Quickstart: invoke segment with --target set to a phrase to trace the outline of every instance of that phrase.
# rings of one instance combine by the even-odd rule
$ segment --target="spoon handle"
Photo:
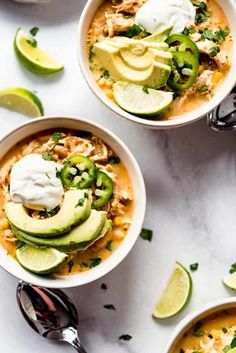
[[[69,328],[63,331],[63,340],[67,342],[73,346],[76,350],[79,353],[87,353],[86,351],[81,344],[79,339],[77,329],[73,327],[69,327]]]

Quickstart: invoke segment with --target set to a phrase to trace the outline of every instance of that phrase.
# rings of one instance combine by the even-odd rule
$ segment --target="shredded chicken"
[[[207,40],[195,42],[200,52],[204,53],[208,55],[209,55],[210,50],[215,47],[216,47],[216,43],[213,42],[213,41],[206,39]],[[215,56],[211,58],[219,65],[222,65],[229,64],[229,62],[228,58],[226,54],[222,52],[220,52]]]
[[[145,2],[145,0],[123,0],[119,5],[115,6],[112,7],[117,10],[115,11],[118,13],[123,13],[135,15],[139,9]]]
[[[198,79],[196,83],[196,87],[197,89],[203,87],[207,87],[209,91],[212,89],[213,85],[212,78],[214,74],[214,71],[210,70],[206,70],[202,72],[198,78]]]
[[[133,26],[135,22],[134,21],[134,20],[130,18],[125,18],[122,14],[116,13],[118,14],[113,14],[105,13],[104,16],[105,16],[106,24],[106,29],[110,38],[111,37],[117,32],[123,32],[127,30]]]
[[[109,152],[107,146],[104,144],[102,140],[96,137],[93,137],[92,140],[93,148],[93,152],[90,156],[90,160],[91,159],[95,162],[99,163],[100,162],[106,162],[108,158],[108,154]]]
[[[5,183],[9,183],[9,175],[11,170],[13,166],[17,161],[17,157],[15,156],[8,161],[8,163],[5,163],[4,166],[1,166],[0,175],[0,185],[2,185],[2,187]]]
[[[86,139],[74,136],[68,136],[63,139],[63,143],[65,148],[69,151],[69,155],[76,153],[87,157],[87,156],[91,155],[91,154],[94,149],[94,147],[90,141]]]
[[[201,39],[201,34],[197,32],[190,34],[191,41],[192,40],[195,42],[199,42]]]

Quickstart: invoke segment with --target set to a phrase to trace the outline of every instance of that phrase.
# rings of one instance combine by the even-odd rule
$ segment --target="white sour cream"
[[[171,34],[181,33],[184,29],[187,26],[194,23],[195,21],[196,12],[194,7],[190,0],[148,0],[138,11],[135,19],[136,23],[144,27],[146,31],[152,34],[158,32],[164,31],[167,27],[173,26]]]
[[[64,193],[63,186],[61,180],[56,176],[56,172],[61,170],[62,166],[54,161],[45,161],[40,154],[29,154],[22,158],[13,166],[10,177],[10,195],[13,202],[20,203],[29,208],[35,210],[41,210],[45,209],[49,211],[53,209],[60,204]]]

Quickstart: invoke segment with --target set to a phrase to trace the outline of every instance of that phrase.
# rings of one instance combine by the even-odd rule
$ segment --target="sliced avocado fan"
[[[8,202],[5,207],[6,216],[11,224],[21,231],[26,233],[35,237],[54,237],[70,231],[72,227],[85,221],[90,216],[92,198],[91,193],[86,190],[68,190],[65,194],[61,208],[56,215],[46,219],[38,219],[30,217],[23,205],[12,202]]]

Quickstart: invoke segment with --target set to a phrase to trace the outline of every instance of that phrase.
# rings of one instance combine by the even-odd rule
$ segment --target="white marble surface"
[[[149,243],[139,239],[128,258],[114,271],[101,280],[85,286],[66,291],[76,302],[80,311],[81,323],[81,337],[89,353],[161,353],[168,338],[176,325],[187,313],[212,300],[232,295],[221,283],[221,278],[232,262],[236,262],[235,244],[236,224],[235,133],[216,134],[207,127],[205,119],[184,128],[168,131],[156,131],[145,129],[122,120],[106,109],[89,90],[78,68],[75,47],[75,36],[78,19],[85,2],[81,0],[55,0],[46,6],[25,6],[13,3],[9,0],[0,0],[0,21],[1,25],[0,46],[0,89],[12,86],[20,86],[37,91],[42,100],[47,114],[73,114],[85,117],[103,124],[112,130],[126,142],[134,153],[141,167],[147,187],[148,203],[145,226],[154,230],[153,242]],[[15,289],[18,281],[0,269],[0,330],[1,334],[0,352],[15,353],[44,352],[50,353],[73,352],[70,346],[54,344],[39,337],[26,325],[17,308],[15,298]],[[194,287],[192,301],[185,311],[177,317],[168,321],[156,322],[150,317],[153,307],[171,271],[176,259],[188,267],[192,262],[199,262],[199,270],[193,274]],[[37,77],[25,71],[16,60],[12,47],[14,34],[18,26],[29,29],[35,25],[40,27],[38,38],[44,46],[64,61],[66,69],[64,73],[46,78]],[[0,136],[17,126],[26,119],[20,115],[0,109]],[[132,341],[120,343],[117,336],[127,333],[133,336]],[[116,312],[104,309],[103,305],[112,303],[118,308]],[[108,289],[105,293],[100,288],[102,281],[108,285]]]

